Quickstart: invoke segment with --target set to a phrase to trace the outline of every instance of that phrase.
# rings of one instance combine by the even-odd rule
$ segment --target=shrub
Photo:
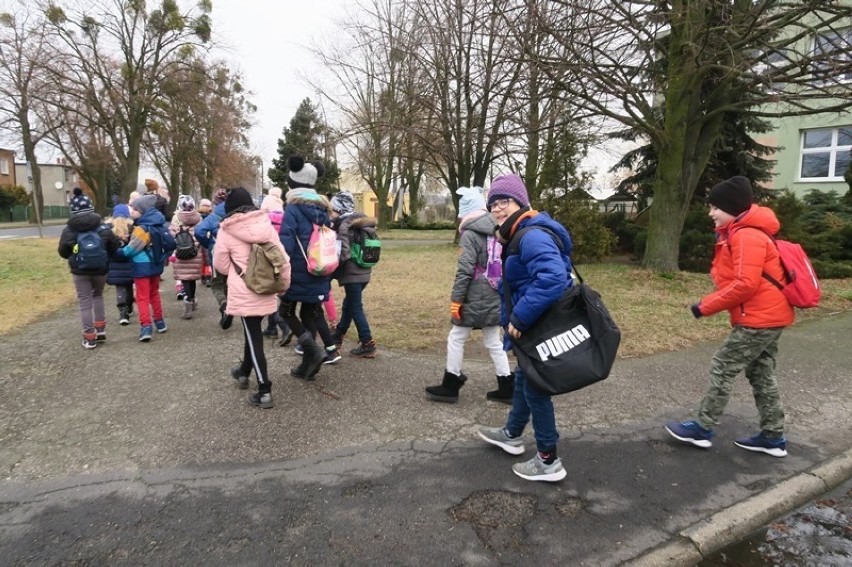
[[[848,263],[827,261],[818,259],[812,259],[812,263],[815,271],[820,279],[837,279],[852,278],[852,266]]]
[[[549,212],[553,218],[568,228],[573,244],[572,258],[578,263],[589,262],[598,262],[610,255],[614,250],[616,239],[614,234],[604,223],[604,215],[583,199],[564,195],[557,197],[547,197],[543,203],[543,209]]]

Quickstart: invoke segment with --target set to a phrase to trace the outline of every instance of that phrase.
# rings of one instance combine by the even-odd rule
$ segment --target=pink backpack
[[[284,212],[275,210],[276,211],[269,211],[268,216],[276,232],[280,232],[280,229],[283,222],[284,216]]]
[[[779,289],[792,306],[800,308],[818,307],[821,296],[821,286],[814,269],[804,249],[797,243],[779,239],[757,227],[748,227],[757,229],[767,234],[775,245],[779,253],[781,265],[784,275],[785,282],[779,282],[764,272],[762,276]]]
[[[308,272],[315,276],[329,276],[336,270],[339,264],[339,257],[336,233],[330,227],[313,224],[312,232],[308,244],[307,251],[302,245],[297,235],[296,240],[306,261]]]

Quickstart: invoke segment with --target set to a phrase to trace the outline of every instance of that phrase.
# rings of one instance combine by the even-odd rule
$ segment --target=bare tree
[[[40,170],[36,158],[36,148],[46,133],[44,125],[39,119],[36,109],[48,90],[43,62],[47,60],[47,37],[44,19],[30,9],[26,3],[19,1],[14,4],[12,12],[0,13],[0,128],[18,137],[26,159],[30,167],[34,205],[39,219],[44,204]]]
[[[143,137],[157,101],[164,96],[162,88],[175,68],[186,64],[188,56],[203,49],[211,34],[209,13],[213,7],[209,0],[201,0],[195,9],[181,9],[175,0],[163,0],[157,8],[149,10],[144,0],[100,0],[95,2],[79,0],[67,10],[57,4],[47,5],[46,15],[57,42],[56,59],[63,62],[53,68],[57,82],[65,87],[54,102],[54,113],[79,116],[71,124],[84,124],[103,133],[108,139],[121,180],[121,193],[125,196],[137,187]],[[72,152],[82,149],[70,147],[61,136],[54,140],[66,156],[80,167],[83,157]]]
[[[201,195],[209,196],[214,186],[247,185],[247,180],[257,178],[253,157],[250,153],[246,133],[251,126],[249,119],[255,108],[248,100],[238,75],[231,73],[223,63],[210,64],[198,57],[186,66],[176,67],[163,85],[163,95],[154,107],[144,142],[145,151],[167,184],[173,201],[179,193],[190,194],[197,187]]]
[[[585,114],[606,117],[645,134],[658,156],[644,266],[661,272],[677,271],[679,238],[694,190],[721,134],[724,116],[730,112],[778,118],[848,110],[852,84],[842,79],[852,72],[849,39],[838,27],[848,25],[852,12],[850,3],[819,0],[691,0],[651,1],[587,0],[581,1],[551,0],[551,10],[541,11],[537,0],[527,0],[527,9],[538,21],[538,25],[565,49],[566,58],[538,57],[542,71],[560,81],[561,89]],[[662,105],[662,120],[654,117]]]

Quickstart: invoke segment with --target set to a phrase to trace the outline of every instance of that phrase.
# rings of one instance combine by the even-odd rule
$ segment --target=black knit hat
[[[751,206],[753,197],[752,186],[750,182],[746,177],[740,176],[734,176],[715,185],[709,192],[706,201],[710,204],[725,212],[734,216],[737,216],[748,210]]]
[[[228,214],[240,207],[248,206],[252,207],[254,206],[254,202],[249,192],[245,189],[241,187],[237,187],[230,190],[225,200],[225,213]]]

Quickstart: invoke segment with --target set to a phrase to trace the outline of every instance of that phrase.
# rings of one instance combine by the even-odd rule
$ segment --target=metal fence
[[[33,221],[36,219],[30,219],[31,207],[23,205],[17,205],[10,207],[4,207],[0,208],[0,223],[22,222]],[[53,206],[44,206],[42,213],[42,220],[57,219],[64,219],[68,218],[70,210],[68,206]]]

